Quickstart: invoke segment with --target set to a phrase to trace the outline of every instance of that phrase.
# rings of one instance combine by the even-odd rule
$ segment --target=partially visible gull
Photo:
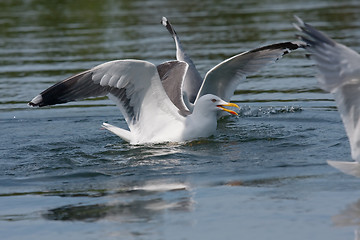
[[[328,164],[348,174],[356,176],[360,176],[360,91],[360,55],[353,50],[343,45],[336,42],[310,25],[304,22],[299,18],[295,16],[297,23],[293,25],[301,32],[299,38],[307,44],[305,48],[310,53],[310,57],[315,61],[319,71],[318,80],[322,89],[334,94],[337,106],[344,124],[347,135],[349,139],[351,150],[351,155],[354,162],[328,161]]]
[[[30,101],[28,105],[39,107],[64,103],[91,97],[106,95],[116,103],[128,124],[129,131],[103,122],[102,126],[132,144],[171,142],[179,142],[212,135],[216,131],[217,123],[217,111],[225,111],[233,114],[237,113],[223,107],[227,106],[240,108],[235,104],[226,102],[214,94],[207,94],[198,99],[191,114],[179,108],[170,100],[165,91],[160,78],[178,82],[182,82],[188,67],[187,63],[179,61],[171,61],[157,67],[150,62],[137,60],[115,60],[100,65],[59,82],[45,90]]]
[[[197,70],[195,65],[189,56],[185,52],[183,47],[175,30],[166,17],[163,17],[161,22],[168,30],[175,42],[176,48],[176,56],[177,60],[186,62],[189,66],[185,76],[183,91],[184,103],[191,113],[194,104],[204,95],[211,94],[218,96],[226,101],[229,101],[240,82],[244,80],[249,75],[254,74],[263,68],[279,59],[284,55],[297,48],[301,45],[298,41],[292,42],[285,42],[269,45],[244,52],[229,58],[219,63],[207,72],[203,79]],[[175,95],[169,90],[164,86],[167,93],[171,95]]]

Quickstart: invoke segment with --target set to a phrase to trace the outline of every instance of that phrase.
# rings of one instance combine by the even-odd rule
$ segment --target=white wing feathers
[[[285,54],[289,53],[291,51],[296,49],[300,46],[300,42],[285,42],[266,46],[242,53],[234,56],[220,63],[207,72],[197,97],[197,99],[206,94],[213,94],[218,96],[228,102],[236,89],[237,85],[249,75],[257,72],[269,64],[274,62],[279,59]]]

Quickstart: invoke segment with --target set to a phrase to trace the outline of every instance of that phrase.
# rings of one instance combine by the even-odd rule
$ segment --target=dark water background
[[[181,144],[165,144],[142,146],[132,146],[99,127],[104,120],[124,128],[126,124],[118,109],[106,98],[91,99],[48,108],[34,109],[27,107],[26,103],[43,90],[57,81],[101,63],[116,59],[144,59],[157,64],[175,58],[174,42],[160,23],[161,16],[167,16],[174,25],[187,50],[203,75],[213,66],[232,55],[267,44],[295,39],[292,24],[294,13],[326,32],[336,40],[360,51],[360,3],[356,1],[258,1],[208,0],[204,1],[124,0],[88,1],[6,0],[0,2],[0,239],[286,239],[356,239],[360,221],[360,180],[343,174],[327,165],[326,160],[351,160],[348,141],[332,96],[319,89],[312,61],[305,59],[303,50],[295,52],[240,84],[232,100],[241,106],[240,116],[220,120],[216,136]]]

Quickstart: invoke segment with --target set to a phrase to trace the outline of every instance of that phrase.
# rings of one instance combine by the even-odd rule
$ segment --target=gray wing
[[[207,73],[197,96],[197,99],[206,94],[213,94],[218,96],[228,102],[236,89],[237,85],[249,75],[257,72],[261,69],[269,64],[274,62],[291,51],[296,49],[300,46],[300,42],[286,42],[269,45],[248,51],[234,56],[220,63],[207,72]]]
[[[194,103],[195,100],[202,83],[203,79],[197,69],[195,65],[191,59],[186,53],[183,48],[178,36],[177,35],[175,30],[166,17],[163,17],[161,22],[167,29],[173,38],[175,42],[176,48],[176,58],[178,61],[182,61],[186,62],[189,66],[187,71],[185,77],[183,85],[183,90],[186,94],[188,98],[191,103]]]
[[[155,131],[148,122],[165,122],[172,121],[179,118],[178,110],[167,96],[161,84],[157,68],[149,62],[136,60],[116,60],[99,65],[89,70],[68,78],[52,86],[41,93],[28,103],[31,106],[44,106],[58,104],[82,99],[91,97],[108,95],[117,105],[120,109],[131,130],[136,131],[135,127],[141,125],[141,131],[146,132],[150,132]],[[140,114],[146,122],[141,123]],[[181,74],[185,75],[185,68]]]
[[[343,45],[336,42],[310,25],[305,23],[300,18],[296,18],[299,24],[294,26],[303,34],[298,37],[307,44],[305,48],[311,54],[311,58],[315,61],[319,71],[318,79],[321,87],[325,90],[335,94],[335,99],[349,139],[351,147],[352,158],[359,162],[360,160],[360,74],[360,55],[353,50]]]
[[[79,100],[91,97],[104,96],[108,94],[110,89],[106,87],[101,86],[92,81],[92,77],[94,73],[94,69],[88,70],[68,78],[55,84],[42,92],[28,103],[31,106],[36,106],[40,107],[58,104]]]
[[[181,115],[186,116],[190,114],[189,110],[186,106],[183,99],[183,92],[182,90],[183,86],[184,74],[189,65],[184,62],[176,61],[171,61],[158,65],[157,68],[158,72],[163,86],[166,93],[169,98],[178,109]]]

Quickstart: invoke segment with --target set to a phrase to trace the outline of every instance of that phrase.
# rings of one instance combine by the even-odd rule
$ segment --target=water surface
[[[292,24],[294,13],[326,32],[337,40],[359,51],[360,25],[359,17],[360,5],[357,1],[252,1],[150,1],[54,1],[29,0],[25,1],[2,1],[0,17],[0,132],[2,137],[0,148],[0,228],[2,239],[260,239],[356,239],[360,220],[360,179],[344,175],[326,164],[326,160],[351,160],[349,144],[332,96],[320,90],[314,76],[316,72],[311,61],[304,57],[304,51],[296,51],[241,83],[232,100],[241,106],[239,116],[219,120],[217,135],[208,138],[182,143],[131,146],[100,127],[104,121],[126,128],[125,120],[112,102],[105,98],[97,98],[46,108],[30,108],[25,104],[43,90],[58,81],[103,62],[118,59],[144,59],[157,64],[174,58],[175,54],[173,41],[160,22],[162,16],[167,16],[173,24],[202,75],[219,62],[238,53],[267,44],[296,39]]]

